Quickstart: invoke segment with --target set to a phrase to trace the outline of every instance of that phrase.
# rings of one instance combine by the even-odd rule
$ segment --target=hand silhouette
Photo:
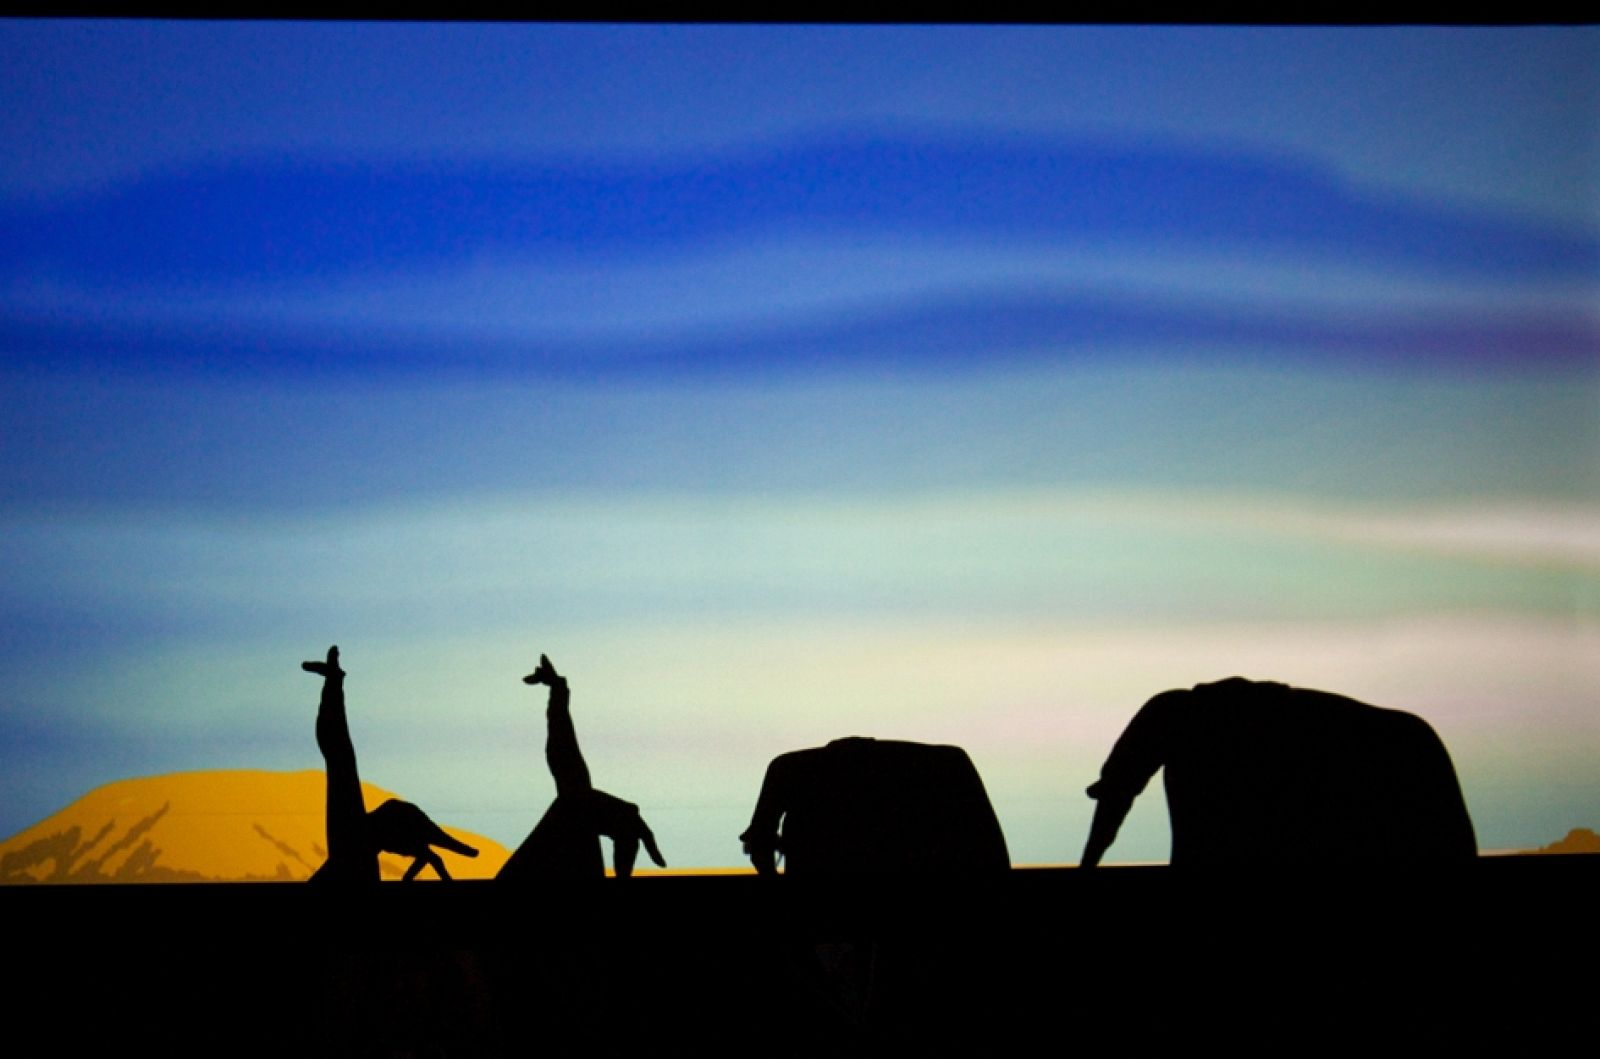
[[[613,840],[613,867],[617,877],[625,878],[631,875],[639,846],[643,845],[651,859],[657,866],[665,868],[667,864],[656,843],[653,833],[641,816],[637,806],[597,789],[590,794],[589,808],[597,832]]]
[[[539,665],[535,671],[523,678],[523,683],[531,685],[543,684],[554,687],[558,682],[566,680],[556,672],[547,655],[541,654]]]
[[[325,661],[306,661],[302,663],[302,670],[327,677],[332,676],[343,676],[344,672],[339,665],[339,649],[335,646],[330,646]]]

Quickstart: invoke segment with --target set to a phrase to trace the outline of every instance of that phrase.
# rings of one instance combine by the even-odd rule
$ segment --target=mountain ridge
[[[320,770],[278,772],[263,770],[204,770],[125,779],[102,785],[0,844],[0,885],[40,883],[142,883],[146,882],[303,881],[325,860],[324,813],[325,774]],[[492,878],[510,853],[492,839],[441,824],[452,835],[481,851],[476,860],[442,852],[453,875],[465,878]],[[409,865],[409,858],[380,854],[380,873],[384,879],[398,879]],[[396,795],[363,782],[363,798],[369,809]]]

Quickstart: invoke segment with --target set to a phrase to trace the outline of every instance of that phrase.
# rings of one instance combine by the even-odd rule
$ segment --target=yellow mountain
[[[0,844],[0,883],[103,883],[304,880],[326,859],[324,816],[325,777],[322,771],[277,772],[250,770],[221,770],[181,773],[124,780],[97,788],[62,810]],[[492,878],[509,857],[509,851],[493,840],[440,824],[448,833],[480,851],[476,859],[438,849],[451,874],[458,878]],[[383,878],[400,878],[411,859],[383,853],[379,862]],[[363,783],[363,797],[369,811],[395,795]],[[419,879],[434,879],[432,869],[425,867]]]
[[[1533,851],[1542,854],[1563,853],[1576,853],[1591,854],[1600,853],[1600,835],[1590,828],[1574,828],[1562,839]]]

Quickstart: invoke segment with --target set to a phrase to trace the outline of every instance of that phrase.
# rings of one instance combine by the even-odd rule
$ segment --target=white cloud
[[[1397,617],[1423,610],[1522,611],[1594,617],[1600,602],[1600,509],[1579,505],[1414,508],[1294,503],[1261,498],[1039,490],[872,498],[777,496],[566,498],[395,505],[351,515],[261,516],[245,521],[159,514],[11,519],[5,530],[14,555],[8,582],[13,598],[225,616],[231,626],[253,614],[276,628],[288,620],[419,631],[504,626],[541,607],[586,624],[640,620],[738,620],[820,614],[873,618],[968,614],[1124,624]]]
[[[1600,570],[1600,508],[1584,506],[1486,505],[1342,517],[1335,526],[1349,538],[1448,555],[1473,556],[1503,561],[1575,566],[1591,571]]]

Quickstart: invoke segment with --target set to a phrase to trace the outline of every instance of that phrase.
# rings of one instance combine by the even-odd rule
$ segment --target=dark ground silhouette
[[[541,892],[484,881],[348,889],[262,883],[0,887],[8,950],[27,969],[5,991],[16,1037],[47,1032],[92,1050],[125,1050],[130,1029],[159,1024],[167,1053],[298,1049],[319,1055],[450,1056],[589,1054],[1010,1056],[1150,1047],[1257,1054],[1302,1044],[1343,1049],[1563,1054],[1592,1002],[1592,976],[1572,956],[1586,945],[1600,857],[1485,857],[1458,869],[1348,873],[1286,872],[1266,858],[1222,887],[1209,875],[1159,867],[1016,869],[991,882],[837,885],[728,876],[640,878],[626,886],[558,885]],[[821,950],[841,978],[854,958],[877,1001],[865,1007],[821,975],[799,976],[780,955],[796,949]],[[878,948],[841,949],[844,938],[882,940]]]
[[[774,873],[778,854],[783,854],[785,874],[801,877],[845,877],[881,873],[1004,873],[1010,866],[1004,837],[976,768],[960,747],[854,737],[836,740],[823,747],[790,752],[773,759],[767,770],[752,819],[741,839],[759,873]]]
[[[613,840],[613,868],[618,877],[630,877],[641,843],[658,867],[667,865],[636,805],[594,788],[578,742],[570,711],[570,690],[566,678],[557,673],[546,656],[541,655],[539,667],[523,683],[548,685],[546,762],[557,787],[557,798],[497,875],[498,880],[515,881],[603,878],[606,870],[598,838],[603,835]]]
[[[1112,842],[1133,801],[1158,769],[1163,768],[1171,823],[1173,865],[1241,868],[1255,864],[1324,864],[1371,861],[1424,863],[1467,862],[1476,856],[1475,834],[1448,752],[1430,725],[1410,713],[1371,706],[1339,695],[1238,678],[1157,694],[1138,712],[1117,741],[1089,795],[1098,801],[1081,864],[1094,867]]]

